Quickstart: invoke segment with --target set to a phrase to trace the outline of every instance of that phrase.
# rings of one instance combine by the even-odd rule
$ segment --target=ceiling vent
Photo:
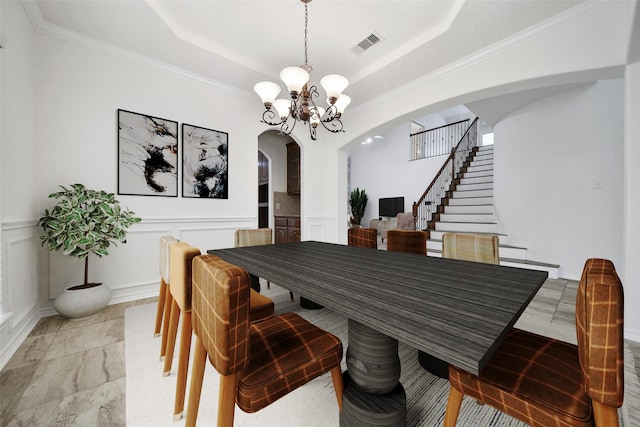
[[[356,45],[352,49],[354,53],[359,54],[365,51],[374,45],[378,43],[383,40],[381,36],[375,32],[372,33],[363,40]]]

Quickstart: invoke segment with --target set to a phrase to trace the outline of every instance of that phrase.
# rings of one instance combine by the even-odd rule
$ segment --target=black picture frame
[[[199,198],[228,199],[228,133],[220,131],[182,123],[182,154],[183,158],[182,171],[182,196],[188,198]]]
[[[178,122],[166,119],[125,110],[117,109],[118,131],[118,195],[132,195],[174,197],[178,197]]]

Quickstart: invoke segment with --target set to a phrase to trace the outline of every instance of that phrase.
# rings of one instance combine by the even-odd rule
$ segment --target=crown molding
[[[358,105],[351,109],[352,114],[360,110],[375,107],[401,95],[413,92],[417,88],[428,84],[432,84],[440,79],[459,72],[474,65],[511,50],[523,44],[553,32],[570,24],[624,2],[624,0],[607,1],[585,0],[584,2],[572,8],[551,17],[533,26],[519,32],[505,39],[488,46],[472,54],[453,62],[381,95]]]
[[[201,75],[150,57],[137,53],[80,33],[63,28],[45,21],[36,1],[21,0],[23,6],[34,30],[40,34],[54,38],[88,49],[129,61],[173,75],[188,81],[236,96],[254,97],[251,92],[214,80],[205,77]]]

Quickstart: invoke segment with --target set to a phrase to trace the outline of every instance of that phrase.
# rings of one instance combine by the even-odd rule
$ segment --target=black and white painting
[[[182,193],[183,197],[228,199],[228,133],[209,129],[182,123],[183,159],[183,182]]]
[[[173,197],[178,197],[178,122],[118,109],[118,194],[129,195],[149,195]]]

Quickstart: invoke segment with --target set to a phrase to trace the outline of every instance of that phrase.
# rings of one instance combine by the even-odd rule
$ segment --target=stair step
[[[492,166],[482,165],[475,165],[471,164],[467,169],[465,175],[466,177],[468,173],[481,172],[483,172],[483,175],[493,175],[493,170]]]
[[[467,184],[489,183],[493,183],[493,176],[491,175],[482,175],[484,176],[470,177],[466,177],[466,176],[460,179],[460,184],[466,185]]]
[[[442,234],[450,233],[496,234],[499,240],[500,265],[544,271],[547,271],[550,278],[559,278],[561,266],[549,263],[528,260],[529,248],[509,245],[507,235],[497,233],[498,225],[495,221],[493,202],[493,145],[479,147],[465,173],[460,177],[460,181],[440,216],[440,220],[435,223],[435,230],[430,230],[430,238],[427,242],[427,255],[440,257],[442,246]]]
[[[458,222],[481,223],[495,223],[495,219],[493,213],[477,213],[446,213],[440,214],[440,218],[439,221],[444,222]]]
[[[461,183],[456,186],[456,192],[461,191],[485,190],[493,190],[493,182],[486,182],[482,183],[475,183],[465,184]]]
[[[493,214],[494,210],[493,205],[489,204],[484,205],[453,205],[445,206],[444,211],[445,214]]]
[[[560,265],[546,263],[528,260],[521,260],[505,258],[500,257],[500,265],[519,268],[542,271],[547,271],[550,279],[558,279],[560,274]],[[442,257],[441,253],[434,251],[428,251],[427,256]]]
[[[530,260],[504,259],[500,257],[500,265],[534,270],[543,271],[547,271],[550,279],[558,279],[560,275],[561,269],[560,265]]]
[[[522,260],[522,261],[527,260],[528,253],[528,249],[526,248],[508,245],[506,244],[501,244],[499,247],[499,255],[501,259],[504,258]],[[436,254],[441,254],[442,248],[442,241],[440,240],[429,239],[427,242],[427,248],[428,252]]]
[[[472,171],[467,170],[462,176],[462,178],[489,178],[493,179],[493,172],[492,170],[488,170]]]
[[[473,167],[488,166],[492,168],[493,166],[493,159],[491,158],[489,159],[473,159],[473,160],[470,166]]]
[[[490,197],[493,197],[493,189],[481,189],[479,190],[458,191],[454,191],[452,197],[453,199],[466,198]]]
[[[484,159],[493,158],[493,151],[478,151],[473,158],[474,160],[477,159]]]
[[[435,224],[435,230],[440,231],[458,232],[473,233],[479,232],[480,233],[491,233],[495,234],[498,230],[497,224],[495,222],[487,223],[481,223],[451,222],[437,221]]]
[[[430,234],[429,240],[433,240],[442,241],[442,235],[446,233],[469,233],[468,231],[464,231],[460,230],[450,231],[439,230],[429,230]],[[497,235],[499,239],[499,245],[508,245],[508,235],[492,232],[474,232],[474,234],[486,234]]]
[[[481,161],[482,162],[485,162],[489,164],[493,165],[494,160],[493,155],[475,155],[471,162],[472,165],[479,165]]]
[[[480,205],[484,205],[488,204],[493,205],[493,196],[486,196],[484,197],[479,197],[457,198],[453,198],[449,199],[449,206],[467,206]]]

